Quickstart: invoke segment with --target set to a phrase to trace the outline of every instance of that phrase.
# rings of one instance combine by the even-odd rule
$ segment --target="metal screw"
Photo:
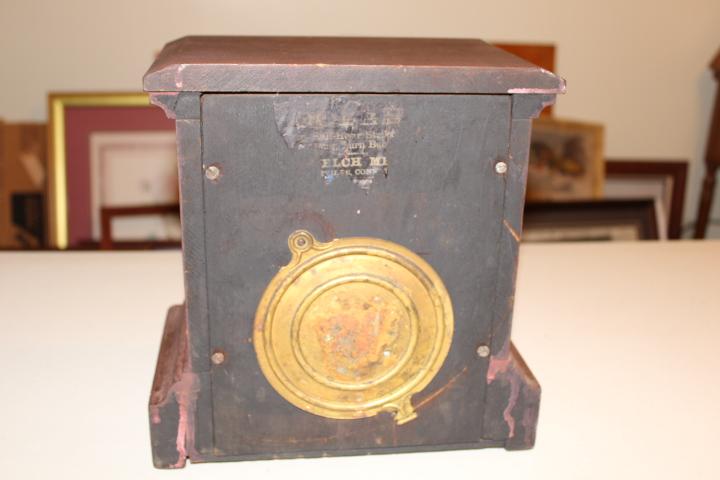
[[[500,161],[495,164],[495,169],[496,173],[501,174],[505,174],[507,171],[508,167],[507,163],[503,161]]]
[[[480,345],[477,349],[476,351],[478,356],[482,358],[487,358],[490,354],[490,347],[486,345]]]
[[[212,181],[216,180],[219,178],[220,174],[220,168],[215,165],[209,165],[205,170],[205,174],[206,178]]]
[[[225,360],[225,355],[224,353],[220,351],[215,351],[211,356],[211,360],[213,364],[218,365],[222,364]]]

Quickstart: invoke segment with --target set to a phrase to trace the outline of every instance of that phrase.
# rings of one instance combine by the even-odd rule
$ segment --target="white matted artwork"
[[[93,240],[99,240],[101,232],[101,207],[126,207],[177,204],[179,199],[175,132],[153,132],[95,132],[90,135],[90,161],[92,230]],[[176,240],[180,239],[180,221],[176,215],[149,215],[137,217],[120,218],[113,220],[113,237],[124,240],[151,240],[155,241]]]
[[[525,242],[558,242],[581,241],[638,241],[641,237],[637,227],[633,225],[619,225],[576,226],[537,228],[529,229],[523,232],[522,240]]]

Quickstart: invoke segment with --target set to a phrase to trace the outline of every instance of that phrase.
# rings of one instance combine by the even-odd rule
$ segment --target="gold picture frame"
[[[80,107],[100,109],[123,107],[151,107],[149,97],[146,93],[130,92],[94,92],[92,93],[49,93],[48,98],[48,232],[48,240],[50,248],[65,249],[69,247],[69,222],[67,154],[67,126],[66,117],[67,109],[73,107]]]

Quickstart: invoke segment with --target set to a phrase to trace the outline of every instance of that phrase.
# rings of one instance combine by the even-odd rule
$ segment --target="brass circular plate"
[[[258,307],[254,328],[254,345],[261,370],[276,391],[292,404],[308,412],[335,419],[351,419],[372,416],[382,411],[394,412],[396,423],[404,423],[418,416],[411,405],[411,396],[425,388],[439,370],[449,351],[453,332],[453,313],[450,298],[440,278],[428,263],[408,249],[397,244],[376,238],[344,238],[325,243],[317,242],[309,232],[299,230],[287,239],[293,259],[269,282]]]

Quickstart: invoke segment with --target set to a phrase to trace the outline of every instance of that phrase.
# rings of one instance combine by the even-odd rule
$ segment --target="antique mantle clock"
[[[149,405],[153,456],[156,467],[183,467],[187,458],[194,462],[494,447],[524,449],[533,446],[541,388],[509,340],[532,120],[565,89],[562,78],[478,40],[355,38],[187,37],[167,44],[143,79],[152,100],[176,120],[180,177],[186,304],[169,309]]]

